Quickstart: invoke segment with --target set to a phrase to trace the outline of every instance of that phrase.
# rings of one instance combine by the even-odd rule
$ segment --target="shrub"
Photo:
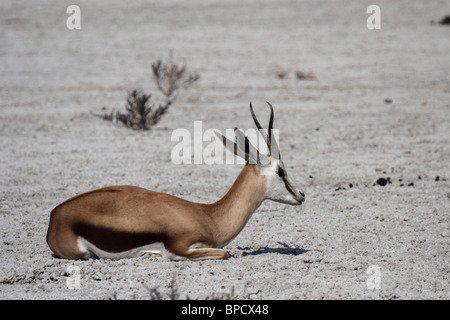
[[[188,74],[186,65],[174,63],[172,59],[172,52],[170,52],[168,62],[159,59],[152,64],[153,79],[159,91],[163,94],[165,98],[163,103],[157,106],[151,102],[152,95],[143,93],[141,90],[133,90],[129,92],[126,101],[125,112],[116,111],[107,112],[102,114],[92,113],[93,115],[108,121],[119,122],[129,128],[140,130],[148,130],[153,126],[159,122],[163,115],[167,112],[169,107],[173,102],[177,96],[179,89],[187,89],[194,83],[199,80],[199,74]]]

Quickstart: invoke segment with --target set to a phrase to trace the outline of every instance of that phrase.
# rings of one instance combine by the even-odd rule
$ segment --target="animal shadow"
[[[307,252],[311,250],[309,250],[301,248],[297,245],[294,247],[289,246],[288,244],[281,242],[276,242],[282,246],[283,247],[273,248],[266,246],[252,251],[251,252],[249,247],[238,247],[239,250],[247,250],[241,254],[243,255],[241,256],[256,255],[272,253],[282,254],[289,255],[294,255],[294,256],[302,254]]]

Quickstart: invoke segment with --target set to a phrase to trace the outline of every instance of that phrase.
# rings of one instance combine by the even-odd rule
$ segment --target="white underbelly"
[[[160,256],[164,258],[171,258],[172,254],[166,250],[162,242],[158,242],[124,251],[114,253],[105,251],[97,247],[82,237],[78,237],[78,246],[80,250],[85,254],[85,258],[94,258],[117,260],[127,258],[132,258],[141,256],[147,253]]]
[[[82,237],[80,235],[77,240],[78,244],[79,250],[85,254],[85,258],[88,259],[90,258],[97,259],[95,258],[117,260],[127,258],[132,258],[139,257],[147,253],[151,255],[159,256],[164,259],[175,260],[184,260],[187,258],[180,256],[176,255],[166,250],[164,244],[161,242],[157,242],[128,250],[114,253],[105,251],[97,247]],[[191,244],[190,249],[210,247],[200,243],[196,243],[192,245]]]

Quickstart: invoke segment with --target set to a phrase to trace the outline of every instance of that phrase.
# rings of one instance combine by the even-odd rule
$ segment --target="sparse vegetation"
[[[116,111],[111,111],[110,113],[100,114],[93,114],[96,116],[103,118],[104,120],[120,122],[127,127],[139,130],[149,130],[152,126],[156,124],[167,111],[171,103],[170,101],[162,105],[161,104],[156,107],[150,101],[152,96],[143,93],[140,91],[134,90],[130,92],[129,91],[125,107],[126,112]]]
[[[296,79],[301,80],[314,80],[316,79],[315,75],[311,72],[295,71],[295,75]],[[279,70],[276,74],[277,78],[282,79],[284,79],[288,77],[289,73],[289,71],[287,70]]]
[[[300,80],[313,80],[315,79],[315,75],[311,72],[307,72],[307,73],[301,71],[297,71],[296,74],[296,78]]]
[[[193,298],[188,295],[183,296],[180,294],[178,286],[176,282],[176,278],[174,275],[169,286],[170,290],[167,294],[162,292],[158,286],[151,288],[147,286],[144,286],[148,293],[148,299],[151,300],[192,300]],[[235,292],[234,291],[234,287],[232,287],[229,292],[215,292],[212,294],[205,297],[199,297],[193,299],[209,300],[232,300],[236,298]],[[119,299],[117,292],[114,292],[110,299],[115,300]]]
[[[111,110],[102,114],[92,113],[92,114],[105,120],[121,123],[127,127],[138,130],[150,130],[152,126],[158,123],[162,117],[176,98],[180,89],[187,89],[200,78],[198,74],[192,74],[188,73],[186,65],[173,62],[172,55],[170,51],[168,62],[159,59],[152,64],[153,79],[158,89],[164,96],[164,102],[156,104],[151,102],[152,95],[143,93],[141,90],[133,90],[129,92],[126,101],[125,112]]]
[[[191,74],[187,72],[187,68],[185,64],[178,64],[173,62],[172,53],[171,51],[169,55],[169,60],[166,62],[160,59],[152,64],[153,78],[158,88],[164,95],[166,99],[166,102],[173,102],[177,96],[178,91],[182,88],[187,89],[200,78],[198,74]]]

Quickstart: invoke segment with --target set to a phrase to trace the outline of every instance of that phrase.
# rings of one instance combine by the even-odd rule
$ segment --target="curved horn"
[[[281,159],[281,157],[278,145],[275,138],[272,141],[273,134],[273,130],[272,132],[273,127],[274,113],[272,105],[268,102],[266,101],[270,108],[271,112],[269,123],[268,132],[268,144],[270,152],[270,154],[276,158]]]
[[[272,141],[272,131],[273,127],[274,113],[272,105],[268,102],[267,101],[265,102],[269,105],[271,112],[268,129],[268,142],[269,150],[272,151],[271,147]]]
[[[271,153],[271,140],[269,135],[265,132],[260,123],[256,117],[252,105],[251,101],[250,103],[250,109],[252,116],[253,119],[257,128],[262,135],[265,140],[268,147],[269,152],[269,156]],[[270,129],[273,122],[273,110],[272,110],[271,115],[269,126]],[[271,108],[272,109],[272,105],[271,107],[269,103],[269,105]]]

